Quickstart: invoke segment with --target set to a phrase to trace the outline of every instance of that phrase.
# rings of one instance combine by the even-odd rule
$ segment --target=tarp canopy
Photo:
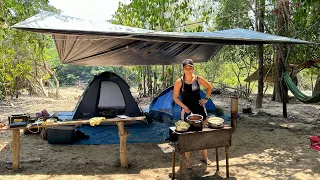
[[[162,32],[111,24],[106,22],[97,22],[66,16],[44,11],[13,26],[15,28],[36,32],[52,34],[62,63],[68,64],[89,65],[145,65],[168,64],[177,64],[186,58],[191,58],[196,62],[205,62],[212,58],[223,45],[267,44],[274,43],[280,43],[313,44],[311,42],[285,37],[272,35],[243,29],[235,29],[212,32]]]

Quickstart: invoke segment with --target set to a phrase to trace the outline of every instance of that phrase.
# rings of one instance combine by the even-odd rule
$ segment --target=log
[[[127,151],[126,144],[128,133],[125,129],[124,127],[124,123],[122,120],[121,122],[117,122],[118,129],[119,133],[120,143],[120,163],[122,167],[127,168],[128,166]]]
[[[13,135],[12,146],[13,150],[12,159],[12,165],[13,171],[17,172],[19,168],[19,159],[20,151],[19,153],[20,149],[20,129],[16,129],[14,130],[13,131]]]

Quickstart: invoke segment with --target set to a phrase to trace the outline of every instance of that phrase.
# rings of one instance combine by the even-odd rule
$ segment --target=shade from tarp
[[[191,58],[196,62],[203,62],[207,61],[213,57],[223,45],[259,44],[278,43],[287,43],[312,44],[312,42],[278,36],[242,29],[235,29],[212,32],[162,32],[111,24],[106,22],[97,22],[66,16],[44,11],[13,26],[15,28],[36,32],[52,34],[62,63],[68,64],[91,65],[142,65],[165,64],[175,64],[179,63],[186,58]]]

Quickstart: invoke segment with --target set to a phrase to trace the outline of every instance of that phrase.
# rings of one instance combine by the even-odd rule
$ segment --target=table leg
[[[19,164],[20,148],[20,129],[14,129],[13,131],[12,148],[13,153],[12,156],[12,167],[13,171],[17,172],[19,169]]]
[[[226,157],[226,170],[227,178],[229,178],[229,154],[228,150],[229,152],[229,147],[225,147]]]
[[[214,148],[216,149],[216,164],[217,168],[216,166],[216,171],[219,172],[219,161],[218,152],[218,148]]]
[[[128,166],[127,151],[126,144],[128,133],[125,129],[124,126],[124,122],[122,121],[118,122],[117,123],[118,129],[120,141],[120,163],[122,167],[127,168]]]
[[[173,150],[172,155],[172,179],[175,179],[175,153]]]
[[[179,180],[182,180],[182,176],[183,162],[183,153],[179,153],[179,159],[180,163],[179,170]]]

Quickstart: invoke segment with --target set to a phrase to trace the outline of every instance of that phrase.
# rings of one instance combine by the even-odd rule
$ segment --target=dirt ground
[[[232,137],[232,145],[229,150],[230,179],[301,179],[305,180],[320,179],[320,152],[309,148],[309,135],[320,135],[320,105],[312,105],[302,104],[292,99],[288,105],[288,119],[282,118],[282,104],[270,101],[270,97],[265,97],[262,109],[258,110],[253,107],[253,114],[249,115],[240,113],[240,117],[237,131]],[[40,138],[39,134],[22,134],[20,159],[40,158],[42,162],[21,163],[19,173],[12,173],[11,164],[6,163],[11,157],[11,131],[0,131],[0,179],[99,179],[168,179],[171,171],[171,154],[164,154],[155,143],[127,144],[128,153],[129,169],[120,168],[119,151],[119,145],[52,145]],[[63,98],[58,99],[29,97],[24,96],[8,101],[0,101],[0,121],[7,123],[7,116],[14,113],[23,112],[38,112],[43,109],[54,111],[72,111],[78,101],[78,97],[84,90],[73,88],[65,88],[60,91]],[[184,169],[184,179],[222,179],[226,178],[224,149],[220,147],[219,156],[220,172],[215,174],[216,165],[208,166],[200,162],[201,152],[191,152],[191,158],[193,166],[191,170]],[[215,104],[229,112],[231,101],[227,94],[222,95],[214,95],[212,98]],[[150,102],[150,98],[140,99],[140,105],[145,108]],[[239,99],[239,111],[249,103],[243,99]],[[209,157],[214,163],[215,159],[214,150],[208,150]],[[178,162],[176,168],[178,172]]]

